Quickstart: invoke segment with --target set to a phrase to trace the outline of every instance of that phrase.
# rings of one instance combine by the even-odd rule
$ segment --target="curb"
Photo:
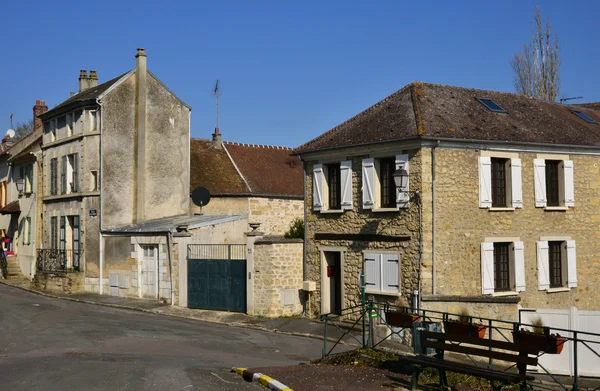
[[[314,339],[323,340],[323,336],[309,333],[283,331],[276,329],[270,329],[260,326],[235,322],[231,323],[218,321],[207,319],[201,319],[190,316],[163,313],[155,310],[141,308],[137,307],[79,299],[56,295],[29,288],[8,283],[4,280],[0,280],[1,284],[41,296],[81,303],[137,311],[151,314],[176,318],[192,320],[234,327],[250,329],[260,331],[286,335],[304,337]],[[354,346],[353,342],[339,341],[338,343],[342,345]],[[326,341],[330,342],[335,342],[338,340],[329,336]]]
[[[249,382],[256,382],[272,391],[293,391],[292,389],[278,381],[268,376],[261,373],[255,373],[250,370],[246,368],[237,368],[233,367],[231,371],[243,377],[243,379]]]

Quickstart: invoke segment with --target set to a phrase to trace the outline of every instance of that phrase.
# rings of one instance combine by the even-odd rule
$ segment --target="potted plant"
[[[557,334],[550,334],[550,328],[544,325],[541,317],[538,316],[532,320],[531,327],[533,330],[529,331],[523,328],[512,332],[514,342],[518,342],[528,352],[535,354],[542,352],[550,354],[561,354],[567,339]]]
[[[393,309],[387,304],[384,309],[386,324],[394,327],[411,328],[413,323],[420,321],[421,317],[413,313],[411,309],[407,305],[406,299],[399,297],[394,304],[395,308]]]
[[[473,323],[472,318],[468,309],[464,307],[459,310],[458,319],[444,319],[444,326],[446,333],[451,334],[475,337],[478,338],[484,338],[486,331],[487,327],[479,323]]]

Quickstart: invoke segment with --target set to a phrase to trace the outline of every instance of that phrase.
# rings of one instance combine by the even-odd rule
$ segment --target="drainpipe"
[[[417,298],[416,303],[417,309],[421,309],[422,286],[421,288],[422,282],[422,266],[423,242],[422,235],[423,237],[422,220],[422,213],[421,194],[417,190],[416,195],[415,193],[418,208],[419,228],[419,258],[418,281],[418,285]]]
[[[100,123],[99,130],[99,189],[100,197],[99,203],[100,207],[99,220],[99,294],[102,295],[103,293],[103,276],[104,254],[104,240],[102,222],[103,211],[102,202],[102,187],[103,183],[102,176],[103,171],[102,168],[102,126],[103,128],[102,114],[103,110],[102,109],[101,101],[97,99],[96,102],[100,108],[99,113],[98,119]]]
[[[437,295],[436,278],[437,271],[436,268],[436,169],[435,171],[436,163],[436,149],[440,144],[440,140],[437,140],[436,144],[432,147],[432,294]]]
[[[303,281],[307,281],[307,252],[306,248],[307,244],[307,209],[306,198],[307,200],[306,179],[306,162],[302,160],[301,156],[298,156],[303,163],[303,167],[304,173],[303,178],[303,182],[304,200],[303,204],[304,212],[303,210],[304,227],[304,232],[303,255]],[[310,298],[310,292],[305,291],[306,298],[303,305],[303,316],[305,317],[307,316],[307,302]]]
[[[170,283],[170,287],[171,305],[174,305],[174,299],[173,278],[172,257],[172,233],[173,232],[169,231],[166,238],[167,240],[167,247],[168,253],[169,267]]]

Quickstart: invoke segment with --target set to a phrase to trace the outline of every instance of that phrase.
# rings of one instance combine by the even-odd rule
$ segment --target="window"
[[[375,211],[379,209],[400,208],[405,208],[409,206],[409,182],[407,182],[406,187],[402,189],[397,189],[394,180],[393,175],[396,170],[402,168],[409,172],[409,159],[407,154],[401,154],[394,157],[376,158],[371,158],[363,159],[362,164],[362,201],[363,209],[371,209]]]
[[[352,198],[352,161],[343,161],[339,163],[321,164],[315,164],[313,168],[313,210],[322,212],[329,210],[338,211],[347,210],[351,210],[353,205]]]
[[[53,195],[57,195],[58,191],[58,159],[53,157],[50,161],[50,194]]]
[[[396,253],[387,253],[365,252],[364,257],[365,267],[364,265],[365,275],[365,290],[368,292],[383,292],[396,293],[400,292],[399,273],[400,273],[399,262],[399,255]]]
[[[94,131],[98,129],[97,112],[98,111],[93,110],[91,111],[89,111],[89,131]]]
[[[61,162],[61,194],[68,194],[75,193],[79,191],[78,169],[78,153],[72,154],[62,157]]]
[[[65,137],[67,133],[66,130],[67,125],[67,121],[66,116],[62,115],[64,116],[58,117],[58,118],[56,122],[57,124],[56,126],[58,135],[61,137]]]
[[[331,164],[327,165],[327,183],[328,191],[329,209],[341,209],[341,197],[340,192],[341,188],[340,177],[340,164],[338,163],[336,164]]]
[[[521,159],[517,158],[503,158],[499,157],[479,156],[479,203],[480,208],[493,208],[497,207],[504,208],[510,207],[515,208],[522,208],[523,204],[522,197],[521,168]]]
[[[506,111],[495,102],[491,99],[485,98],[476,98],[478,101],[488,109],[493,112],[500,113],[506,113]]]
[[[574,240],[554,240],[546,241],[542,240],[537,242],[538,280],[538,290],[546,290],[554,288],[572,288],[577,287],[576,244]]]
[[[66,133],[67,137],[72,135],[73,133],[73,119],[72,114],[67,114],[66,117]]]
[[[525,290],[524,246],[523,242],[517,240],[513,241],[503,241],[494,242],[485,242],[481,244],[481,260],[482,294],[491,294],[501,292],[520,292]]]
[[[33,191],[33,164],[29,164],[27,165],[23,165],[19,167],[20,175],[19,179],[21,177],[24,181],[24,186],[23,190],[25,194],[31,194]]]
[[[76,110],[73,114],[73,134],[77,134],[82,132],[83,118],[83,110],[79,109],[81,110]]]
[[[573,164],[573,160],[541,159],[534,159],[534,179],[535,201],[536,207],[574,207],[574,187]]]
[[[98,171],[94,170],[91,171],[90,183],[90,187],[91,191],[95,191],[98,190]]]
[[[575,110],[572,110],[572,113],[576,115],[588,123],[597,124],[597,122],[590,117],[583,113],[583,112]]]
[[[27,245],[31,244],[31,216],[30,218],[29,216],[22,219],[22,232],[21,230],[22,244]]]
[[[48,136],[49,142],[52,142],[56,140],[56,125],[55,120],[51,120],[44,123],[44,131]]]
[[[58,249],[58,217],[55,216],[50,218],[50,248],[53,249]]]

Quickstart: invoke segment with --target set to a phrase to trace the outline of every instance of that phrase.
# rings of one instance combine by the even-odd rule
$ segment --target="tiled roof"
[[[72,104],[77,102],[80,103],[95,99],[97,98],[110,88],[110,87],[118,81],[129,72],[127,72],[115,78],[98,85],[95,87],[89,88],[72,96],[66,100],[59,104],[40,116],[42,118],[50,118],[56,113],[60,112],[60,108],[61,109]]]
[[[588,103],[576,104],[572,105],[575,106],[582,107],[596,110],[600,110],[600,102],[591,102],[593,103]]]
[[[212,195],[247,195],[268,196],[303,197],[303,168],[299,160],[289,154],[293,151],[289,148],[224,142],[221,149],[215,147],[212,141],[201,139],[191,139],[190,167],[191,189],[201,186],[207,188]]]
[[[595,146],[600,146],[600,126],[588,123],[572,113],[569,106],[535,100],[525,95],[438,85],[423,83],[412,83],[354,117],[295,149],[294,153],[300,153],[411,138],[431,137],[496,141]],[[489,110],[478,101],[476,97],[492,99],[508,113],[505,114],[495,113]],[[600,112],[584,108],[577,108],[600,123]]]

